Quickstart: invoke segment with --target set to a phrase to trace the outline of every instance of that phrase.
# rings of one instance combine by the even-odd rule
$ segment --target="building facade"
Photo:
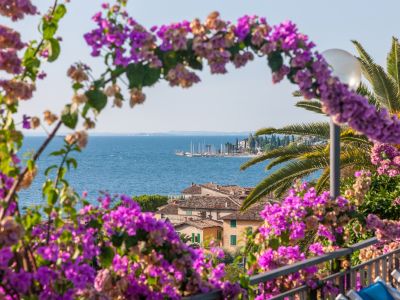
[[[222,232],[223,229],[221,221],[209,220],[189,220],[175,225],[176,231],[188,238],[188,243],[193,244],[198,244],[202,247],[207,247],[211,241],[214,241],[217,245],[222,246],[222,241],[223,237]]]

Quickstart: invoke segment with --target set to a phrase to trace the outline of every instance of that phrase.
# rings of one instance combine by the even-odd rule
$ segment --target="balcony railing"
[[[349,290],[356,288],[357,283],[366,286],[373,283],[374,279],[379,276],[384,280],[396,286],[399,284],[391,276],[392,271],[399,268],[400,254],[400,248],[358,265],[353,266],[349,265],[346,269],[336,272],[321,280],[323,282],[329,281],[335,284],[343,295]],[[250,280],[251,285],[255,285],[269,281],[284,275],[289,275],[307,267],[318,265],[322,263],[332,262],[339,259],[345,259],[350,262],[350,258],[353,253],[357,251],[375,244],[378,242],[376,238],[372,238],[339,250],[316,257],[311,258],[291,265],[281,267],[271,271],[253,276]],[[285,299],[323,299],[319,289],[313,290],[305,285],[282,293],[270,299],[272,300]],[[207,293],[185,298],[192,300],[202,299],[207,300],[222,299],[222,293],[219,289]],[[334,299],[333,295],[330,299]]]

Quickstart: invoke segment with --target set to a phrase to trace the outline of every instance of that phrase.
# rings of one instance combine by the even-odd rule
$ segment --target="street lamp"
[[[341,82],[348,85],[351,90],[356,90],[360,84],[361,80],[361,67],[359,61],[349,52],[339,49],[329,49],[322,53],[323,56],[332,69],[333,75],[339,78]],[[335,124],[332,118],[330,120],[330,195],[333,200],[338,197],[340,193],[340,126]]]

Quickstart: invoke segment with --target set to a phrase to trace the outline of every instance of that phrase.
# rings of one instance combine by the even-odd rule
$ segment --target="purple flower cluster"
[[[112,18],[122,17],[126,21],[123,25],[115,22],[102,15],[102,13],[97,13],[93,18],[99,27],[84,36],[87,43],[92,49],[92,56],[100,56],[102,49],[107,49],[115,52],[114,65],[125,66],[132,62],[137,63],[143,61],[149,61],[153,67],[161,66],[161,62],[154,53],[155,43],[155,36],[134,20],[127,17],[124,13],[120,12],[120,6],[115,6],[111,7],[107,6],[103,6],[108,12],[108,16],[112,15]]]
[[[91,47],[93,56],[112,54],[115,66],[126,66],[130,63],[144,63],[156,68],[165,67],[166,72],[180,64],[181,68],[196,68],[197,64],[205,60],[213,74],[223,74],[227,72],[226,65],[231,62],[237,67],[242,67],[256,55],[267,56],[273,71],[273,82],[279,82],[285,77],[296,83],[306,98],[319,98],[326,113],[331,115],[337,123],[347,123],[354,129],[364,134],[373,140],[388,143],[400,143],[400,122],[396,116],[390,116],[386,110],[382,109],[378,111],[363,96],[351,91],[335,77],[332,77],[331,69],[321,55],[312,50],[315,46],[306,35],[299,33],[295,24],[289,21],[270,28],[264,18],[247,15],[238,19],[236,24],[221,20],[217,12],[211,13],[203,24],[198,18],[191,22],[185,21],[169,25],[155,26],[148,30],[140,25],[118,6],[104,5],[105,12],[96,14],[94,19],[98,27],[85,35],[86,42]],[[189,87],[200,80],[196,74],[182,71],[173,74],[166,73],[164,77],[173,86]]]
[[[0,25],[0,49],[14,48],[15,49],[20,50],[25,46],[24,43],[22,43],[21,39],[20,34],[12,29],[2,25]]]
[[[265,222],[259,229],[258,235],[255,239],[256,244],[263,245],[264,251],[259,252],[257,262],[249,268],[250,274],[267,271],[303,260],[310,257],[320,255],[344,244],[346,237],[344,226],[349,222],[349,216],[354,210],[347,200],[341,197],[332,200],[327,192],[318,195],[313,188],[307,188],[307,184],[298,184],[281,203],[267,204],[261,215]],[[312,266],[289,276],[265,283],[260,290],[259,299],[266,299],[283,291],[304,284],[312,285],[319,269]],[[306,249],[302,250],[298,245],[312,236],[313,240]]]
[[[5,199],[14,182],[14,178],[10,177],[5,174],[1,172],[0,173],[0,204],[1,206],[4,199]],[[8,208],[6,212],[6,215],[13,215],[15,211],[16,207],[16,203],[12,203]],[[16,161],[15,166],[16,166],[19,161],[20,160],[14,160]],[[17,159],[16,155],[15,157],[14,155],[15,159]]]
[[[37,11],[36,7],[32,4],[30,0],[0,0],[0,15],[11,18],[14,21],[21,19],[26,15],[33,15],[37,13]]]
[[[390,242],[394,241],[399,242],[400,240],[400,221],[389,220],[385,219],[383,220],[381,219],[377,216],[373,214],[369,214],[366,220],[367,224],[367,228],[368,228],[374,231],[377,237],[380,241],[386,242]]]
[[[387,144],[375,143],[371,151],[371,163],[377,166],[377,171],[379,175],[385,174],[391,177],[398,176],[400,173],[400,151],[394,146]]]
[[[223,256],[222,250],[214,248],[207,252],[201,249],[194,250],[180,240],[179,236],[170,223],[155,219],[151,213],[142,213],[137,203],[127,196],[121,196],[119,204],[109,209],[111,198],[107,195],[101,199],[102,208],[86,205],[79,212],[75,222],[66,222],[58,228],[52,224],[49,235],[47,224],[41,223],[33,228],[31,234],[33,254],[38,264],[36,272],[22,269],[19,264],[13,262],[16,253],[12,252],[10,246],[18,244],[21,237],[21,232],[12,218],[7,219],[7,224],[0,223],[0,239],[1,243],[0,252],[0,270],[3,274],[0,284],[4,289],[0,290],[0,297],[22,298],[34,295],[41,299],[139,299],[181,299],[183,295],[190,295],[221,287],[227,299],[231,299],[243,292],[239,285],[224,282],[224,264],[216,262]],[[3,243],[3,237],[7,237],[7,243]]]
[[[22,69],[21,65],[21,61],[18,57],[17,55],[17,51],[14,49],[8,49],[6,50],[0,49],[0,70],[2,70],[8,73],[13,74],[17,74],[21,73]]]

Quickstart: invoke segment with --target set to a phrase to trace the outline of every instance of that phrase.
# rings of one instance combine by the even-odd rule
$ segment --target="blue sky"
[[[144,105],[130,109],[127,105],[122,109],[108,108],[100,115],[96,131],[106,133],[162,132],[173,131],[249,131],[268,126],[281,126],[295,122],[323,120],[324,118],[298,108],[294,107],[295,100],[290,94],[295,88],[287,82],[276,85],[272,84],[269,70],[265,60],[259,59],[238,70],[230,67],[228,75],[209,75],[207,67],[200,75],[202,82],[190,89],[171,88],[164,82],[151,89],[146,89],[147,99]],[[218,10],[224,19],[234,20],[245,14],[255,14],[266,17],[270,24],[275,24],[288,19],[294,21],[302,32],[308,35],[317,45],[318,50],[322,51],[331,48],[341,48],[354,53],[354,49],[350,41],[354,39],[359,40],[376,60],[381,64],[385,63],[392,36],[400,36],[400,20],[397,15],[400,10],[400,0],[377,1],[344,0],[328,1],[307,0],[301,1],[243,0],[205,0],[199,1],[167,0],[129,0],[129,13],[145,26],[158,25],[198,17],[204,19],[210,11]],[[94,26],[90,18],[97,11],[103,1],[93,0],[72,0],[68,7],[68,14],[61,24],[60,34],[63,38],[61,58],[56,62],[45,66],[48,77],[38,85],[38,90],[33,100],[21,104],[21,111],[30,115],[40,115],[47,107],[57,113],[71,97],[70,83],[65,75],[69,65],[77,61],[88,63],[97,73],[102,70],[101,59],[92,58],[82,36]],[[37,36],[35,18],[28,18],[22,22],[12,25],[22,31],[25,41]],[[52,3],[47,0],[35,0],[42,12]]]

